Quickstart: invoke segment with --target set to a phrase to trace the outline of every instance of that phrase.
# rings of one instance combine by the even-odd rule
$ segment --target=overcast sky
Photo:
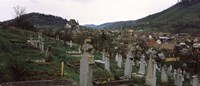
[[[14,14],[13,7],[18,6],[25,7],[27,12],[28,13],[33,12],[37,12],[59,16],[63,18],[70,19],[74,19],[78,20],[81,25],[86,24],[101,24],[107,22],[121,21],[130,20],[134,20],[159,12],[172,6],[177,3],[177,0],[0,0],[0,21],[8,20],[14,18]]]

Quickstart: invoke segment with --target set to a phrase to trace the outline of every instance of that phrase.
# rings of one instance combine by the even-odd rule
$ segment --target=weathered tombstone
[[[56,35],[56,40],[59,40],[59,35]]]
[[[116,62],[118,62],[119,58],[119,54],[117,53],[116,52],[115,61]]]
[[[191,85],[194,86],[199,86],[200,85],[198,75],[194,75],[193,77],[192,75],[192,81]]]
[[[146,66],[145,55],[143,54],[140,59],[140,66],[138,74],[139,73],[144,75],[146,70]]]
[[[106,57],[105,60],[105,68],[110,74],[110,61],[108,57]]]
[[[139,62],[136,58],[135,63],[136,61],[136,66],[138,67],[140,63]]]
[[[41,51],[43,54],[44,50],[44,42],[41,42]]]
[[[168,77],[166,73],[166,69],[167,69],[165,64],[162,68],[161,75],[161,81],[162,85],[167,86],[168,81]]]
[[[182,84],[184,80],[182,74],[182,70],[180,69],[178,69],[177,74],[177,86],[182,86]]]
[[[189,73],[187,71],[186,73],[186,78],[189,79],[190,77]]]
[[[124,75],[126,78],[131,78],[132,68],[132,63],[133,55],[131,51],[130,50],[126,56],[125,68]]]
[[[70,40],[70,44],[69,44],[71,48],[73,45],[72,40]]]
[[[120,68],[122,68],[122,63],[123,59],[121,54],[120,53],[118,57],[117,66]]]
[[[86,39],[84,45],[82,47],[84,51],[84,53],[81,58],[80,63],[80,86],[93,86],[92,83],[93,77],[92,72],[93,74],[93,66],[95,62],[94,61],[94,56],[92,54],[92,48],[93,48],[91,44],[90,45],[91,41],[90,39]]]
[[[45,61],[47,61],[49,57],[49,52],[48,54],[49,48],[48,46],[45,53],[45,59],[44,57]]]
[[[81,53],[81,46],[78,48],[78,52]]]
[[[147,69],[146,82],[145,80],[146,85],[155,86],[156,86],[156,63],[154,59],[152,59],[153,55],[151,54],[150,53],[150,57],[148,62]]]
[[[102,53],[102,61],[105,61],[106,55],[105,48]]]
[[[174,85],[177,85],[178,81],[177,80],[177,72],[175,68],[173,74]]]
[[[172,66],[171,64],[167,70],[167,74],[168,76],[172,76]]]

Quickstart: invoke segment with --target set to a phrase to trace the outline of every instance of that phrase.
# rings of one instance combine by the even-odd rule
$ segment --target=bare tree
[[[17,6],[12,8],[14,8],[15,19],[13,23],[14,26],[17,27],[28,30],[33,30],[34,29],[33,26],[33,24],[32,26],[30,22],[27,18],[26,19],[24,15],[26,14],[26,8],[24,7]]]
[[[26,8],[25,7],[15,6],[17,7],[13,7],[16,19],[17,18],[18,18],[26,13]]]

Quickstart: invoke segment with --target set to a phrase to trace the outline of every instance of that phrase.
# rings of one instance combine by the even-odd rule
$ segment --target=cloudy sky
[[[59,16],[63,18],[70,19],[74,19],[78,20],[81,25],[86,24],[101,24],[107,22],[120,21],[131,20],[135,20],[161,11],[170,7],[177,3],[177,0],[0,0],[0,21],[8,20],[14,18],[14,12],[13,7],[18,6],[25,7],[27,13],[33,12],[37,12],[54,15]]]

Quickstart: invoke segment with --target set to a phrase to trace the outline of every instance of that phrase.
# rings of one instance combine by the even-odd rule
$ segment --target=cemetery
[[[108,43],[101,43],[93,46],[93,39],[90,35],[83,40],[82,45],[76,44],[72,45],[72,41],[68,42],[69,46],[62,43],[62,39],[57,40],[56,38],[49,41],[47,40],[50,39],[41,32],[37,33],[32,33],[26,32],[21,32],[16,30],[15,33],[9,33],[15,35],[20,35],[22,34],[27,35],[21,42],[16,39],[11,42],[15,45],[22,45],[26,46],[25,50],[20,50],[21,53],[28,53],[33,54],[32,57],[27,57],[23,59],[27,67],[28,65],[32,69],[23,69],[26,75],[31,77],[24,76],[23,80],[41,80],[45,79],[49,80],[54,79],[62,80],[69,79],[73,80],[77,85],[84,86],[122,86],[144,86],[142,85],[152,86],[198,86],[198,78],[194,71],[190,71],[189,67],[193,66],[195,59],[186,62],[184,61],[193,57],[183,57],[188,56],[187,52],[179,50],[179,45],[175,45],[167,47],[170,41],[166,41],[163,44],[163,40],[159,42],[151,42],[149,45],[149,41],[154,40],[154,36],[148,36],[146,45],[144,39],[142,39],[135,37],[131,40],[126,41],[123,37],[131,37],[127,35],[117,35],[124,41],[112,39],[116,42],[112,42],[112,40],[107,40],[105,38],[99,39],[108,42],[114,43],[115,46],[108,46]],[[190,45],[183,44],[185,45],[194,47],[195,50],[190,52],[195,52],[194,55],[199,57],[198,48],[198,44]],[[2,83],[5,84],[21,84],[17,82],[13,82],[11,83]],[[112,37],[107,34],[102,34],[106,37]],[[20,82],[26,84],[35,82]],[[195,43],[199,43],[196,37],[195,39]],[[137,40],[137,43],[130,41]],[[40,81],[45,83],[49,81]],[[140,33],[131,33],[136,34],[140,35]],[[173,39],[174,43],[177,40]],[[158,48],[153,45],[158,45]],[[27,42],[23,40],[27,39]],[[103,47],[99,46],[103,44]],[[162,43],[164,46],[162,48]],[[52,83],[55,81],[51,81]]]
[[[150,15],[145,19],[149,21],[126,21],[104,24],[109,26],[98,28],[89,28],[79,24],[78,20],[72,19],[68,20],[55,16],[48,15],[43,19],[42,17],[41,20],[43,25],[38,24],[29,26],[30,22],[24,21],[20,23],[21,27],[17,26],[15,19],[14,20],[0,23],[0,86],[200,86],[200,38],[198,32],[200,27],[198,19],[194,19],[191,23],[187,23],[186,20],[193,20],[189,18],[183,19],[175,23],[171,23],[173,18],[178,17],[183,18],[177,15],[169,19],[170,22],[163,21],[157,22],[159,19],[150,21],[150,20],[159,15]],[[200,2],[197,0],[178,0],[178,6],[183,4],[185,6],[177,7],[176,9],[183,7],[192,7],[193,3]],[[196,28],[194,32],[198,34],[187,33],[187,31],[178,31],[189,27]],[[54,18],[49,22],[44,24],[43,20],[50,21],[49,18]],[[192,8],[196,8],[195,12],[199,12],[196,5]],[[160,27],[165,25],[163,30],[156,30],[162,28]],[[160,15],[168,11],[169,10],[164,10]],[[22,18],[17,16],[16,20]],[[56,23],[56,25],[48,26],[49,25]],[[185,13],[183,10],[179,13]],[[44,17],[44,14],[39,15]],[[163,17],[158,17],[162,20]],[[165,29],[169,29],[169,31],[165,30]],[[172,25],[170,26],[165,26],[166,25]],[[199,19],[200,15],[198,15]],[[33,28],[38,27],[40,28]]]

